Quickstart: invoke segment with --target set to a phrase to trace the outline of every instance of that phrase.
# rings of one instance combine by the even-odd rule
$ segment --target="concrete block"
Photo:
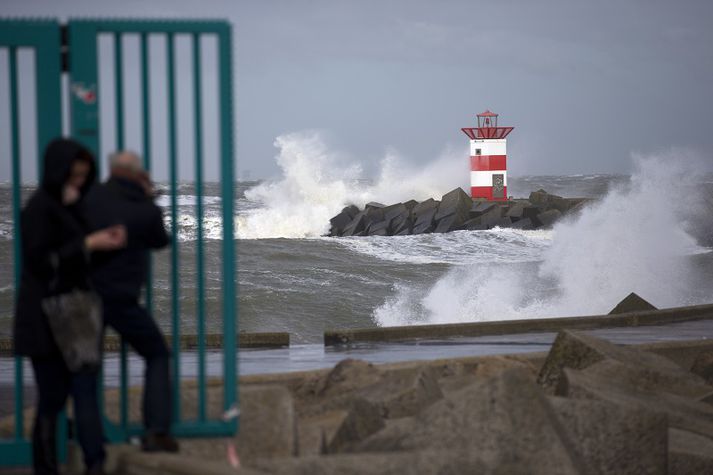
[[[427,408],[416,417],[401,419],[361,443],[356,450],[365,452],[402,450],[411,451],[428,449],[473,451],[492,467],[519,467],[520,471],[504,471],[496,473],[515,473],[570,474],[583,472],[581,461],[568,440],[568,436],[557,419],[549,402],[525,370],[517,368],[506,370],[491,378],[484,379],[451,394]]]
[[[641,473],[666,475],[667,469],[668,427],[666,415],[638,409],[628,410],[609,403],[553,397],[550,401],[558,417],[578,452],[592,472],[601,474],[620,473],[626,474]]]
[[[655,368],[661,371],[668,370],[674,372],[680,372],[682,368],[666,358],[629,347],[614,344],[604,340],[582,333],[565,330],[559,333],[552,346],[538,376],[538,383],[548,391],[553,392],[562,373],[563,368],[584,369],[607,358],[627,364]]]
[[[638,409],[665,415],[668,419],[669,427],[695,432],[708,437],[713,437],[713,408],[706,404],[687,398],[667,393],[646,391],[628,387],[621,387],[598,375],[566,368],[557,390],[557,395],[575,399],[586,399],[607,402],[618,406],[625,410],[631,410]]]
[[[588,367],[584,371],[607,380],[611,383],[621,387],[630,387],[640,390],[656,392],[663,392],[693,399],[699,399],[713,391],[713,387],[707,385],[703,379],[678,367],[669,369],[640,365],[632,365],[610,359],[606,359]]]
[[[332,438],[326,446],[326,453],[337,453],[346,447],[351,446],[360,442],[383,428],[385,424],[382,408],[379,405],[361,398],[353,399],[346,416],[335,432]]]
[[[397,418],[411,416],[418,413],[443,397],[442,393],[432,369],[416,367],[407,369],[390,371],[384,374],[378,382],[359,391],[357,395],[381,408],[384,418]]]
[[[473,451],[461,451],[422,450],[414,452],[345,454],[338,454],[319,457],[314,456],[276,461],[262,460],[256,463],[255,467],[272,474],[281,475],[361,475],[366,474],[377,475],[417,474],[422,475],[531,473],[526,466],[514,467],[515,461],[506,467],[487,466]]]
[[[284,386],[266,386],[250,386],[242,387],[240,396],[241,406],[240,432],[236,437],[236,445],[241,459],[248,460],[265,457],[290,457],[297,454],[297,432],[296,415],[291,394]]]
[[[433,231],[435,233],[444,233],[460,229],[463,224],[462,218],[455,214],[446,216],[439,220],[436,225]]]
[[[530,230],[534,228],[534,226],[530,218],[522,218],[517,221],[512,223],[511,228],[515,229]]]
[[[432,198],[430,198],[417,204],[413,207],[412,211],[415,217],[419,215],[425,211],[432,209],[436,209],[440,203]]]
[[[447,216],[456,215],[460,220],[464,221],[468,218],[468,214],[473,204],[472,199],[460,188],[456,188],[443,196],[439,205],[438,210],[435,216],[435,220],[438,221]]]
[[[486,213],[490,211],[497,206],[495,203],[486,201],[474,201],[469,212],[469,217],[474,218],[481,216]]]
[[[616,305],[609,313],[609,315],[619,314],[623,313],[639,311],[657,310],[657,308],[633,292],[632,292]]]
[[[503,208],[499,205],[495,205],[487,211],[480,215],[480,219],[481,225],[487,226],[487,230],[497,225],[501,221],[502,217]]]
[[[524,208],[525,210],[525,205],[521,203],[517,203],[513,205],[506,211],[505,216],[511,218],[519,220],[519,219],[523,218]]]
[[[426,210],[425,210],[419,214],[415,214],[415,222],[412,229],[412,234],[418,234],[427,233],[431,232],[434,228],[433,224],[435,215],[437,210],[436,208],[431,208]]]
[[[537,227],[549,228],[553,226],[555,222],[561,218],[562,214],[559,210],[555,209],[551,209],[538,214],[533,220]]]
[[[708,385],[713,385],[713,350],[700,352],[694,361],[690,371],[702,378]]]
[[[713,440],[698,434],[673,428],[669,430],[669,468],[668,473],[672,475],[686,475],[709,474],[713,473]]]
[[[327,448],[332,442],[336,433],[346,419],[348,414],[348,410],[332,410],[313,416],[299,419],[298,424],[298,455],[301,457],[313,455],[319,455],[327,453]]]
[[[396,203],[398,204],[391,205],[383,208],[384,218],[387,220],[392,220],[398,216],[404,215],[409,216],[410,212],[403,203]]]
[[[355,205],[350,205],[342,209],[342,210],[339,214],[334,217],[330,219],[330,236],[341,236],[344,230],[359,212],[359,210]]]
[[[368,223],[366,217],[366,212],[361,210],[344,229],[342,236],[354,236],[365,230]]]

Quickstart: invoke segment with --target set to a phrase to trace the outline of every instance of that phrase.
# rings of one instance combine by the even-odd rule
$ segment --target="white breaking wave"
[[[498,265],[484,261],[454,267],[430,288],[397,287],[395,295],[374,311],[373,318],[379,326],[482,321],[607,313],[630,292],[635,292],[659,308],[688,304],[689,286],[695,286],[697,282],[691,282],[688,256],[705,251],[684,231],[686,211],[693,199],[690,178],[698,176],[691,168],[691,162],[678,154],[664,157],[635,158],[636,170],[628,186],[614,189],[603,199],[590,205],[575,220],[564,220],[555,226],[550,245],[538,249],[541,261],[536,266]]]
[[[379,177],[371,185],[365,181],[361,167],[357,164],[349,164],[340,153],[329,150],[318,132],[302,132],[279,136],[274,145],[280,150],[276,160],[282,171],[282,176],[279,180],[265,182],[246,191],[246,198],[258,204],[259,208],[248,210],[238,216],[238,236],[243,239],[316,237],[326,234],[329,229],[329,220],[350,203],[362,207],[371,200],[390,204],[411,199],[422,200],[441,197],[445,193],[456,187],[463,186],[468,177],[468,161],[463,159],[467,152],[457,153],[446,152],[434,162],[416,169],[405,163],[392,151],[382,160]]]

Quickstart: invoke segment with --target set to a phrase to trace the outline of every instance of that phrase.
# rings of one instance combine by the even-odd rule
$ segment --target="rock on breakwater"
[[[420,202],[414,200],[388,205],[375,202],[368,203],[362,210],[351,204],[330,220],[330,229],[329,236],[345,237],[350,236],[376,236],[409,235],[431,233],[444,233],[459,230],[485,230],[497,227],[517,228],[527,230],[551,227],[561,217],[581,209],[589,200],[585,198],[566,198],[548,193],[541,189],[531,193],[528,199],[513,199],[506,201],[489,201],[473,199],[459,187],[442,196],[441,201],[430,199]]]

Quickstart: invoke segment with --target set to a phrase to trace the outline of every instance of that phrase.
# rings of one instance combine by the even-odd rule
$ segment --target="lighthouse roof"
[[[485,109],[487,110],[479,114],[476,115],[479,117],[496,117],[499,115],[493,112],[488,109]]]

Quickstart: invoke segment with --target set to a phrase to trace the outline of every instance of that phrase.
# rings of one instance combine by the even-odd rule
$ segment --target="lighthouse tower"
[[[499,115],[488,110],[477,115],[477,121],[478,127],[461,129],[470,138],[471,188],[471,197],[475,199],[483,199],[497,201],[507,199],[506,137],[512,131],[514,127],[499,127],[497,123]]]

